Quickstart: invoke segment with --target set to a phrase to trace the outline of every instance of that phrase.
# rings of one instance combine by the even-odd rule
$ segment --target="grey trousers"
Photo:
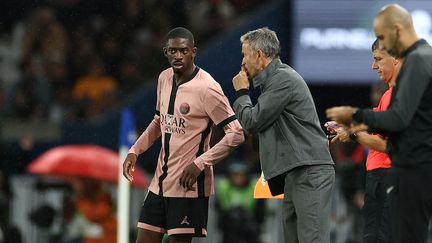
[[[330,243],[330,218],[331,196],[333,190],[335,179],[335,171],[333,165],[314,165],[312,166],[302,166],[294,169],[288,172],[285,177],[283,209],[283,228],[286,243]]]

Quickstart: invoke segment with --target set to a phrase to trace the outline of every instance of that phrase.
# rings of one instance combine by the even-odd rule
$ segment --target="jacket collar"
[[[266,68],[253,79],[253,84],[254,88],[257,88],[258,86],[262,86],[279,66],[282,64],[281,60],[278,58],[276,58],[272,60]]]

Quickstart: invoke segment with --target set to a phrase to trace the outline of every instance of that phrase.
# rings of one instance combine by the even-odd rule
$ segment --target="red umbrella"
[[[46,175],[65,176],[76,176],[89,177],[94,179],[116,183],[118,182],[119,156],[118,154],[106,148],[95,145],[66,145],[53,148],[45,152],[29,164],[27,169],[30,173]],[[148,185],[148,181],[142,169],[136,167],[133,176],[134,179],[132,183],[133,186],[141,187],[145,187]]]

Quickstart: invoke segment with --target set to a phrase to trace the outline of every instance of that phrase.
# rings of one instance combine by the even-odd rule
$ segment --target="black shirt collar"
[[[425,39],[421,39],[417,41],[408,48],[403,52],[402,57],[405,58],[406,56],[407,55],[419,47],[420,45],[427,44],[427,41]]]
[[[195,68],[193,72],[189,77],[178,84],[179,87],[180,85],[190,81],[191,80],[196,76],[200,68],[197,66],[195,66]],[[175,86],[176,84],[176,82],[175,75],[173,75],[173,82]]]

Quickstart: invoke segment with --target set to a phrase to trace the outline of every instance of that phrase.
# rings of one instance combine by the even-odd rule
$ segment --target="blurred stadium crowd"
[[[31,124],[35,123],[60,124],[97,120],[105,113],[118,108],[148,84],[154,81],[159,72],[169,66],[162,52],[164,36],[172,27],[187,26],[194,34],[197,45],[201,48],[208,41],[227,30],[269,1],[259,0],[44,0],[0,0],[0,134],[3,138],[0,142],[0,242],[21,242],[20,238],[8,238],[8,234],[18,236],[17,228],[10,226],[10,205],[13,194],[8,180],[11,175],[25,173],[25,166],[35,157],[34,144],[39,142],[30,136],[19,137],[17,141],[5,140],[4,124]],[[223,163],[214,169],[218,173],[217,196],[214,208],[219,216],[219,231],[224,232],[219,240],[223,242],[270,242],[272,231],[277,230],[277,224],[269,220],[278,216],[276,204],[253,200],[246,200],[260,171],[258,155],[254,148],[254,141],[248,141],[249,145],[241,147],[233,156],[237,159],[235,163]],[[367,151],[357,143],[335,143],[330,146],[337,170],[337,187],[333,198],[332,231],[332,243],[361,242],[362,235],[361,208],[363,203],[364,167]],[[335,97],[334,93],[343,93],[333,87],[311,87],[317,107],[321,110],[335,99],[342,99],[342,95]],[[369,87],[350,88],[359,98],[360,106],[373,106],[386,88],[379,85],[372,88],[370,105],[363,102],[368,95]],[[39,147],[37,153],[47,148]]]
[[[26,126],[37,131],[38,127],[31,124],[55,124],[60,125],[75,122],[86,122],[98,119],[110,110],[117,109],[147,83],[154,82],[156,75],[168,66],[162,51],[164,36],[172,27],[184,26],[190,29],[195,35],[196,44],[200,47],[265,2],[261,0],[150,0],[48,0],[44,1],[12,0],[2,0],[0,4],[0,134],[0,170],[0,242],[26,242],[25,237],[28,232],[23,231],[11,224],[11,206],[14,193],[9,179],[13,176],[25,173],[25,166],[45,148],[36,147],[42,143],[31,133],[15,139],[5,139],[9,124],[19,124],[18,129],[27,130]],[[30,218],[36,224],[40,224],[44,227],[52,221],[53,209],[44,205],[36,209]],[[224,209],[228,208],[231,204],[225,200]],[[43,220],[50,214],[49,220]]]
[[[51,0],[45,1],[5,0],[0,3],[0,14],[2,19],[0,27],[0,113],[2,117],[13,118],[21,120],[46,120],[56,122],[65,122],[82,119],[89,119],[116,106],[141,86],[160,72],[166,63],[161,51],[163,39],[168,30],[174,26],[188,26],[195,34],[197,44],[201,46],[205,42],[225,29],[243,14],[265,1],[221,0],[198,1],[194,0],[165,0],[161,1],[143,0],[106,1],[102,0]]]

